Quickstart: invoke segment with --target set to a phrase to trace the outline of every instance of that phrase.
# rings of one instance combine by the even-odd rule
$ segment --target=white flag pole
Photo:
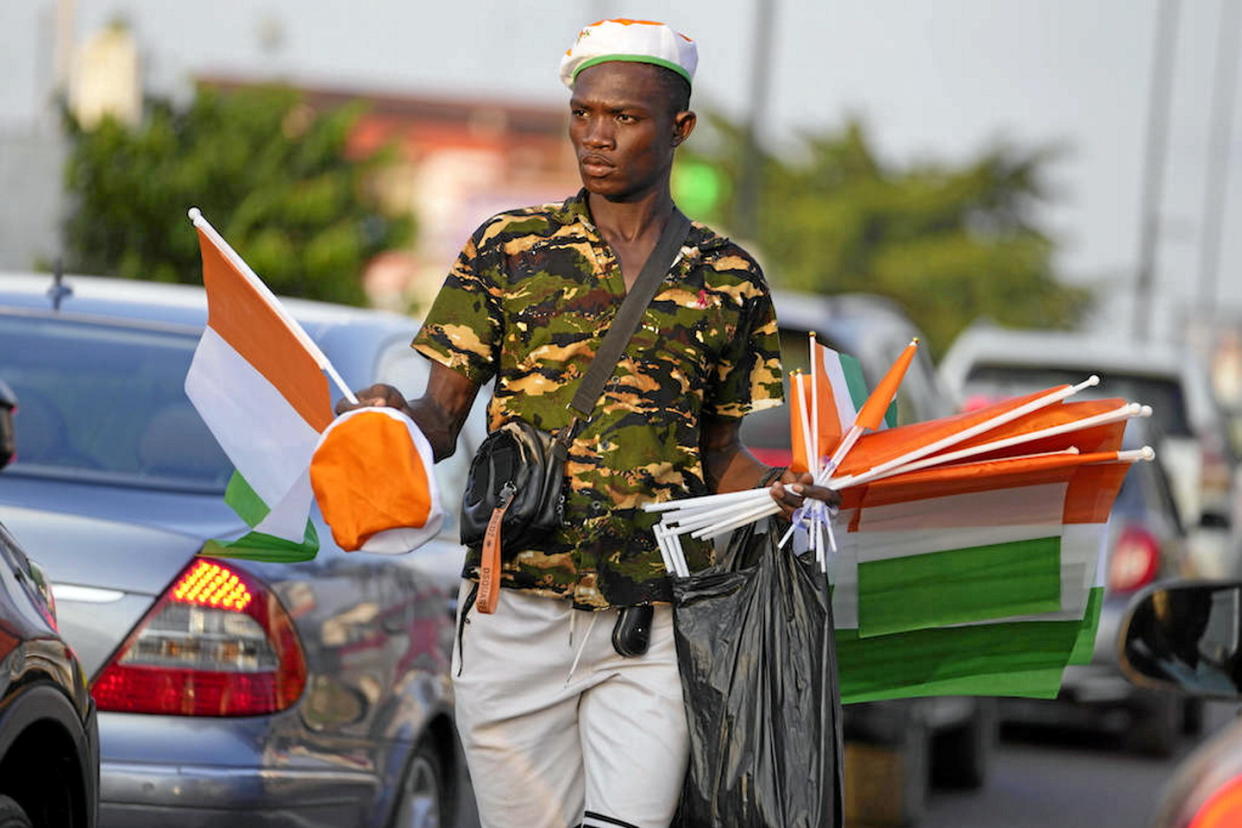
[[[889,470],[877,475],[867,472],[847,479],[849,487],[934,466],[945,465],[956,461],[1025,443],[1136,417],[1150,416],[1151,408],[1131,402],[1111,411],[1054,426],[944,454],[927,457]]]
[[[350,403],[357,404],[358,400],[351,389],[347,386],[327,357],[309,336],[298,322],[288,313],[275,295],[242,258],[202,215],[198,207],[192,207],[187,213],[195,227],[201,230],[272,307],[278,316],[312,358],[321,370],[325,371],[344,396]]]
[[[762,489],[750,489],[654,503],[645,503],[642,507],[644,511],[651,512],[685,511],[689,512],[707,509],[734,502],[755,499],[760,495],[767,495],[767,488]]]
[[[813,430],[811,437],[811,442],[813,454],[808,459],[809,469],[813,476],[818,476],[822,459],[820,455],[819,430],[819,407],[817,358],[818,360],[816,332],[812,331],[808,333],[809,343],[811,399],[811,422]]]
[[[1080,384],[1058,389],[996,416],[885,462],[861,474],[827,481],[827,485],[834,488],[849,487],[865,475],[870,479],[885,472],[910,463],[1003,425],[1027,414],[1058,402],[1088,387],[1098,385],[1100,380],[1097,375],[1092,375]]]

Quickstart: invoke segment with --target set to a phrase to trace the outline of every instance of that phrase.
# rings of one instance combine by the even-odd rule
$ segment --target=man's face
[[[667,177],[672,163],[674,149],[693,129],[694,113],[674,113],[667,92],[657,74],[663,70],[647,64],[614,61],[596,65],[581,72],[576,79],[570,104],[571,115],[569,133],[577,157],[581,179],[589,192],[618,200],[645,194]]]

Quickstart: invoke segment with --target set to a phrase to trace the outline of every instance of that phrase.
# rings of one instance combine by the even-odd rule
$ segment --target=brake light
[[[1150,583],[1155,577],[1158,571],[1160,559],[1160,549],[1158,541],[1151,533],[1144,529],[1136,527],[1127,527],[1121,534],[1114,548],[1109,564],[1109,588],[1115,592],[1130,592]]]
[[[300,697],[306,682],[306,664],[292,620],[277,598],[257,579],[237,567],[197,558],[178,576],[96,677],[91,691],[101,711],[198,716],[235,716],[267,714],[288,708]]]
[[[1198,810],[1186,828],[1234,828],[1242,823],[1242,777],[1235,777],[1217,789]]]

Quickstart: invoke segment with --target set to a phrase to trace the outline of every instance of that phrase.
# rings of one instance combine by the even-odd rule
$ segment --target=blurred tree
[[[1054,245],[1035,220],[1036,207],[1047,198],[1042,172],[1053,155],[1049,150],[1022,151],[1002,144],[958,165],[926,162],[902,167],[878,159],[861,124],[852,120],[839,129],[805,137],[799,152],[789,158],[763,157],[758,226],[729,230],[756,243],[774,283],[789,289],[829,293],[864,291],[894,298],[927,335],[933,351],[943,351],[961,329],[980,316],[1014,327],[1068,327],[1077,322],[1091,300],[1087,290],[1065,286],[1057,280],[1052,261]],[[705,141],[678,164],[711,165],[726,182],[715,190],[721,195],[712,209],[697,216],[729,226],[728,218],[737,214],[733,203],[743,143],[741,127],[718,116],[707,117]]]
[[[354,304],[366,303],[360,279],[363,267],[373,255],[408,241],[412,228],[410,216],[387,216],[366,189],[372,175],[391,159],[387,151],[356,161],[345,157],[346,140],[361,111],[361,104],[322,113],[314,112],[294,90],[281,87],[254,87],[226,91],[201,86],[189,106],[181,111],[163,99],[148,99],[142,124],[131,129],[108,117],[88,131],[66,115],[72,146],[65,182],[74,206],[66,226],[66,268],[79,272],[170,282],[201,283],[197,238],[185,212],[196,205],[276,293]]]

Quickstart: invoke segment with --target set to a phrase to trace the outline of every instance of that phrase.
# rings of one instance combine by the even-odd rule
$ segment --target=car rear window
[[[198,337],[194,335],[157,329],[56,318],[0,314],[0,377],[11,385],[19,400],[16,413],[17,457],[6,473],[66,476],[132,485],[200,491],[223,491],[233,468],[184,394],[183,385]]]
[[[1100,371],[1101,385],[1078,394],[1077,398],[1121,397],[1153,407],[1153,422],[1156,431],[1171,436],[1188,437],[1192,434],[1182,386],[1176,379],[1135,373]],[[968,405],[972,403],[972,398],[980,402],[1009,397],[1055,386],[1080,383],[1087,377],[1083,371],[1048,367],[981,364],[972,368],[965,384],[965,398]]]

